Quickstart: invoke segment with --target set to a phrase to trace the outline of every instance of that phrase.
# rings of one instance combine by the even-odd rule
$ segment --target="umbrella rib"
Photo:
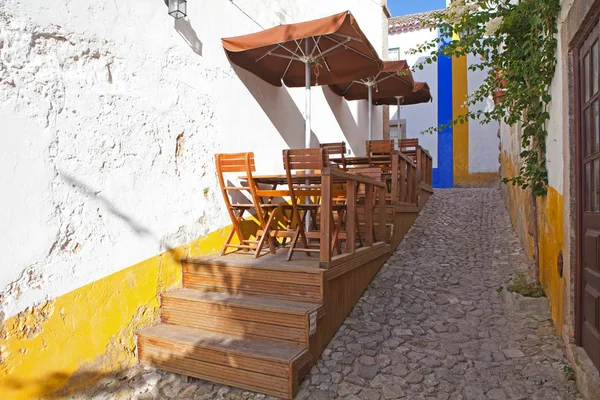
[[[306,55],[302,49],[301,43],[301,39],[300,38],[300,43],[298,40],[294,40],[295,45],[296,43],[297,48],[302,55],[302,57],[306,57]]]
[[[282,79],[284,78],[291,65],[294,60],[292,59],[291,58],[281,78]]]
[[[327,54],[340,47],[343,46],[351,40],[349,39],[345,40],[347,41],[342,42],[338,42],[332,39],[333,41],[337,43],[337,44],[330,48],[326,50],[321,52],[319,56],[320,58],[324,58],[324,55]]]
[[[361,42],[363,41],[359,38],[347,35],[342,34],[337,32],[333,32],[332,34],[338,36],[348,39],[357,41]]]
[[[311,38],[312,38],[315,45],[312,50],[310,56],[311,57],[312,57],[317,49],[320,51],[318,44],[322,36],[318,36],[316,39],[313,35]]]
[[[277,56],[285,58],[290,58],[289,56],[281,55],[273,52],[277,49],[276,48],[275,49],[271,49],[266,53],[255,60],[255,62],[257,62],[270,55],[273,56]],[[297,58],[291,58],[295,60],[301,61],[301,59],[299,55],[290,50],[284,46],[278,43],[279,44],[276,44],[277,48],[282,48]]]
[[[331,72],[331,69],[325,57],[321,57],[323,58],[323,61],[328,71]],[[317,41],[315,41],[315,48],[321,53],[319,54],[323,54],[323,53]],[[322,36],[318,37],[321,38],[321,37]]]
[[[392,78],[392,77],[401,81],[407,84],[411,84],[411,82],[409,82],[402,77],[396,74],[390,74],[389,77]],[[413,85],[413,91],[414,89],[414,83]]]
[[[371,57],[372,56],[367,55],[360,51],[355,49],[352,47],[348,47],[348,49],[349,49],[364,57],[369,59],[373,61],[376,61],[375,58]],[[327,35],[325,35],[327,38],[338,44],[340,44],[342,45],[347,43],[353,39],[349,37],[348,37],[345,42],[341,42],[336,39],[331,37]]]
[[[348,86],[343,92],[342,96],[346,96],[345,95],[350,89],[353,84],[357,82],[356,81],[352,81]],[[360,83],[359,81],[358,83]]]

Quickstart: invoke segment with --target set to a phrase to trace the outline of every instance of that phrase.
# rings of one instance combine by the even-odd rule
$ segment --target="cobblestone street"
[[[530,399],[534,400],[579,399],[575,383],[567,379],[563,370],[565,359],[562,342],[555,333],[549,313],[543,306],[525,310],[508,307],[504,287],[516,270],[526,268],[528,264],[518,239],[512,229],[510,219],[499,189],[451,189],[436,191],[407,236],[370,285],[317,363],[303,381],[297,399],[435,399]],[[207,399],[263,399],[267,396],[196,380],[186,381],[180,376],[143,367],[137,367],[102,382],[92,394],[98,399],[125,398],[148,399],[176,398]],[[90,398],[89,394],[80,394],[81,398]]]

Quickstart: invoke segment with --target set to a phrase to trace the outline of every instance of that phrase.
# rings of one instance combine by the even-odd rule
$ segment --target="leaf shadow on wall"
[[[198,37],[195,31],[191,25],[190,19],[178,18],[180,19],[175,19],[174,26],[175,29],[194,52],[200,56],[204,55],[203,54],[203,43]]]
[[[359,122],[356,121],[348,105],[348,103],[343,97],[338,95],[328,87],[323,87],[323,94],[330,108],[333,113],[340,128],[350,147],[356,155],[360,155],[364,153],[365,146],[364,142],[366,138],[368,126],[363,127],[360,121],[369,120],[362,115],[369,111],[364,106],[359,108],[358,118]]]
[[[286,87],[282,86],[278,87],[269,84],[250,72],[230,63],[231,66],[247,89],[252,95],[285,141],[289,148],[305,148],[305,120],[303,115],[292,98]],[[311,129],[311,147],[318,147],[319,142],[314,132]]]

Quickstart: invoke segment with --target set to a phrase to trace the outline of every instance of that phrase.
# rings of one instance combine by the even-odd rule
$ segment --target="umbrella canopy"
[[[337,83],[375,74],[382,68],[383,63],[349,11],[312,21],[279,26],[252,34],[222,39],[223,46],[231,62],[251,72],[272,85],[281,86],[282,82],[289,87],[305,87],[305,147],[309,149],[311,142],[311,86]]]
[[[366,75],[362,78],[338,84],[329,85],[334,92],[348,100],[361,100],[365,99],[369,101],[368,118],[368,140],[372,140],[372,112],[373,92],[375,87],[375,96],[385,96],[410,95],[414,89],[414,82],[413,77],[407,62],[403,60],[398,61],[390,61],[384,62],[382,70],[372,75]]]
[[[369,88],[374,88],[375,92],[374,96],[378,97],[382,95],[410,94],[413,90],[414,82],[413,77],[407,62],[403,60],[398,61],[384,61],[382,70],[372,75],[364,75],[361,79],[357,79],[337,84],[330,85],[331,90],[348,100],[364,100],[368,99]]]
[[[427,83],[423,82],[415,82],[413,92],[400,96],[401,95],[382,97],[378,97],[373,100],[373,104],[378,105],[396,105],[398,108],[396,115],[396,120],[398,133],[398,137],[400,137],[400,105],[410,105],[429,102],[433,100],[433,99],[430,93],[430,89]]]
[[[433,100],[430,91],[428,84],[424,82],[415,82],[413,92],[400,96],[391,96],[381,97],[378,92],[373,100],[373,105],[399,105],[410,105],[429,102]]]
[[[376,74],[381,70],[383,64],[375,50],[359,27],[353,15],[349,12],[343,12],[332,16],[300,23],[279,26],[252,34],[222,39],[223,46],[231,62],[251,72],[275,86],[281,86],[282,82],[289,87],[297,87],[334,84]],[[306,65],[310,65],[310,83],[306,79]]]

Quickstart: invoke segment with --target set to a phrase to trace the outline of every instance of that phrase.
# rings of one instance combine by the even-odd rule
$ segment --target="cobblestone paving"
[[[507,309],[500,289],[516,270],[528,265],[519,242],[512,229],[509,216],[498,189],[453,189],[437,191],[405,239],[371,284],[314,367],[303,381],[297,400],[346,399],[439,399],[476,400],[529,399],[534,400],[579,399],[574,382],[567,380],[563,371],[564,357],[562,343],[554,333],[549,314],[544,307],[533,310]],[[197,380],[187,382],[178,375],[137,366],[103,382],[87,398],[105,399],[118,398],[153,399],[173,398],[210,399],[263,399],[267,396]]]

